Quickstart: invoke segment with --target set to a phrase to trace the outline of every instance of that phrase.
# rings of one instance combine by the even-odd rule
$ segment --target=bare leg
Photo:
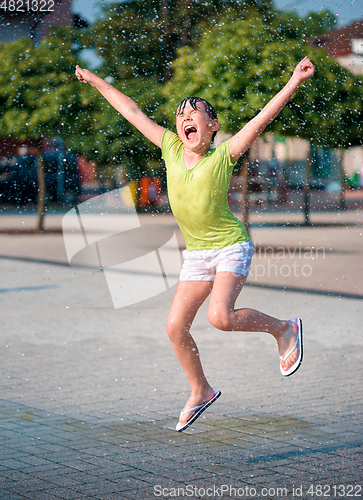
[[[232,331],[267,332],[274,336],[277,341],[280,354],[284,356],[292,347],[296,340],[296,328],[290,321],[282,321],[253,309],[234,309],[236,300],[244,285],[246,278],[242,275],[229,272],[221,272],[216,275],[214,283],[202,281],[183,281],[179,282],[169,314],[167,325],[167,330],[174,351],[189,380],[192,389],[192,393],[186,404],[184,409],[190,408],[205,402],[213,397],[213,390],[205,376],[200,359],[198,349],[190,333],[190,328],[197,312],[212,290],[209,306],[208,316],[212,325],[221,330]],[[286,370],[297,360],[297,348],[285,362],[281,361],[282,368]],[[180,419],[181,424],[186,423],[191,414],[187,412]]]
[[[180,281],[178,285],[169,314],[167,324],[167,331],[177,358],[185,372],[192,389],[192,393],[184,408],[190,408],[205,402],[212,398],[214,393],[205,376],[200,359],[198,349],[190,333],[190,328],[193,321],[198,310],[208,296],[213,286],[213,282],[203,281]],[[186,423],[190,416],[188,412],[180,418],[180,423]]]
[[[214,283],[209,305],[208,317],[212,325],[222,330],[231,331],[266,332],[274,336],[278,345],[279,352],[282,356],[286,355],[296,342],[297,328],[293,323],[287,321],[282,321],[263,313],[253,309],[234,309],[236,300],[243,287],[246,280],[245,276],[239,274],[228,272],[219,272],[216,276]],[[296,348],[286,361],[281,361],[282,368],[286,370],[295,363],[298,356],[298,349]]]

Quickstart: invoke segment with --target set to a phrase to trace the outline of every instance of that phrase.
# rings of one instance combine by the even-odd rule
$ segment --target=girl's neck
[[[188,150],[184,145],[183,154],[183,158],[184,164],[187,170],[189,170],[195,167],[204,156],[209,152],[209,148],[207,149],[205,148],[201,151],[196,151]]]

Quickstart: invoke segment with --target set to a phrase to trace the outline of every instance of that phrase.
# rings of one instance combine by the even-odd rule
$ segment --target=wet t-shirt
[[[186,242],[186,249],[191,251],[195,250],[218,249],[249,240],[249,236],[245,227],[231,212],[228,205],[228,190],[233,169],[227,140],[216,148],[211,150],[190,170],[185,167],[183,157],[184,145],[177,135],[167,129],[163,134],[161,148],[167,171],[168,194],[171,208]]]

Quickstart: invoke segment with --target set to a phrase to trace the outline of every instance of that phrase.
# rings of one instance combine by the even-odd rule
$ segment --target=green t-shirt
[[[195,250],[220,249],[241,242],[245,242],[250,239],[245,227],[232,213],[229,208],[227,195],[233,168],[228,147],[228,141],[211,150],[190,170],[186,169],[183,159],[183,143],[175,133],[167,130],[163,133],[161,148],[167,171],[168,195],[172,211],[177,221],[186,242],[186,249],[191,251]]]

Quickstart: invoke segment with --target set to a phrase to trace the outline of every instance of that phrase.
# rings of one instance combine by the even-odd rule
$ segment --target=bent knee
[[[173,322],[173,321],[168,320],[166,326],[167,333],[170,340],[173,341],[173,339],[175,339],[177,335],[177,330],[176,326]]]
[[[230,311],[226,312],[215,310],[213,311],[214,310],[208,312],[208,318],[211,325],[220,330],[227,331],[231,331],[233,328],[233,321],[232,314],[234,313],[228,312]]]
[[[166,326],[167,333],[170,340],[173,343],[181,339],[185,334],[184,329],[174,320],[168,320]]]

